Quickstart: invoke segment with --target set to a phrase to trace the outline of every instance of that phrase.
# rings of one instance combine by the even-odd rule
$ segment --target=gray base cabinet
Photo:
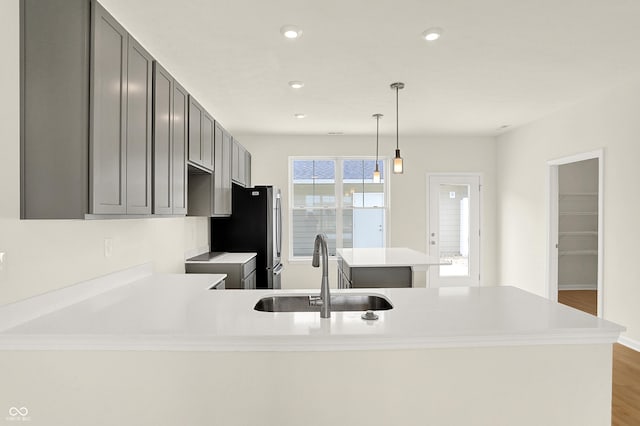
[[[223,273],[228,275],[225,281],[225,289],[256,289],[256,257],[255,257],[244,263],[223,263],[201,262],[186,262],[185,269],[187,273]]]
[[[349,267],[340,256],[338,258],[337,284],[338,288],[387,288],[412,287],[412,282],[413,276],[411,267]]]

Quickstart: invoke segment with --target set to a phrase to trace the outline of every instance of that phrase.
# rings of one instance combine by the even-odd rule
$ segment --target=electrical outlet
[[[104,241],[104,256],[107,258],[111,257],[113,253],[113,239],[111,238],[105,238]]]

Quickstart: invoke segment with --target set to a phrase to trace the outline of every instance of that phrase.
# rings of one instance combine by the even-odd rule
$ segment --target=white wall
[[[185,251],[208,245],[208,221],[203,218],[187,218],[128,220],[82,221],[19,221],[19,169],[19,0],[3,0],[0,4],[0,37],[3,41],[3,56],[0,75],[3,97],[0,107],[0,252],[5,252],[5,266],[0,272],[0,304],[6,303],[70,285],[77,282],[146,262],[153,262],[155,270],[163,272],[184,272],[183,262]],[[113,238],[113,255],[109,258],[104,257],[104,238]]]
[[[498,236],[499,284],[513,284],[545,297],[546,259],[546,161],[604,147],[604,317],[628,327],[627,337],[640,342],[640,310],[637,305],[640,298],[640,270],[635,266],[640,238],[640,225],[637,218],[640,207],[640,193],[636,187],[640,179],[640,168],[638,164],[640,157],[640,82],[626,84],[614,90],[507,133],[498,138],[498,217],[500,225]]]
[[[443,136],[405,137],[401,136],[400,145],[405,163],[405,173],[401,175],[391,175],[390,203],[391,207],[389,246],[407,247],[424,252],[426,247],[426,172],[482,172],[484,181],[483,207],[481,211],[483,234],[481,251],[483,255],[481,265],[484,285],[496,285],[495,231],[496,227],[495,214],[495,140],[490,137],[447,137]],[[288,156],[340,156],[375,155],[375,136],[366,137],[352,136],[274,136],[240,135],[239,140],[252,154],[252,184],[274,184],[283,190],[284,208],[288,209]],[[285,215],[285,222],[283,288],[319,287],[320,279],[319,271],[312,268],[310,262],[294,263],[288,261],[288,215]],[[393,155],[394,143],[390,138],[381,138],[381,154]],[[425,272],[418,272],[415,277],[418,286],[425,286]],[[330,283],[334,287],[336,283],[335,262],[331,262]]]

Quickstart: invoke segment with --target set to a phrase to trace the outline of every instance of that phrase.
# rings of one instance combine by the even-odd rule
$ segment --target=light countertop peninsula
[[[321,319],[318,312],[273,313],[256,311],[252,308],[261,297],[288,294],[309,294],[309,290],[208,290],[225,275],[200,274],[154,274],[111,289],[36,317],[22,313],[24,302],[0,307],[0,320],[9,314],[23,316],[26,320],[7,327],[0,324],[0,350],[22,350],[35,349],[213,351],[322,351],[441,348],[518,345],[611,343],[616,341],[623,327],[550,301],[513,287],[370,289],[331,290],[332,292],[376,294],[383,295],[393,304],[393,309],[379,312],[379,321],[365,321],[360,318],[362,312],[332,312],[330,319]]]

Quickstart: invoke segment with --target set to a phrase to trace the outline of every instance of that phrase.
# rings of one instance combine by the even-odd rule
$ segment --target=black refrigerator
[[[282,212],[280,191],[272,186],[259,186],[248,188],[233,184],[232,193],[232,216],[222,218],[211,218],[211,251],[240,252],[256,252],[256,288],[267,289],[280,289],[280,274],[283,268],[281,261],[282,235]]]

